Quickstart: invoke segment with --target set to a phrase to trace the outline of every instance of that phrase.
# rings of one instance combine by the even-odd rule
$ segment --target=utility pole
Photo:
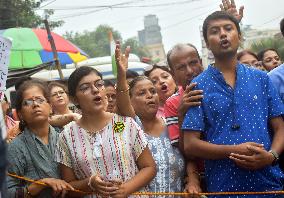
[[[47,18],[46,20],[45,18],[44,22],[46,29],[48,37],[48,39],[50,43],[54,58],[56,68],[57,68],[59,75],[61,80],[64,80],[63,74],[61,68],[60,61],[59,63],[58,55],[55,44],[54,40],[52,36],[48,22]]]

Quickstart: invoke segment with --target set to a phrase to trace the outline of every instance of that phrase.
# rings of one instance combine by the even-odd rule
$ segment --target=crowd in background
[[[176,44],[167,52],[167,65],[155,65],[145,68],[144,76],[128,69],[128,58],[131,48],[121,49],[119,41],[116,45],[116,60],[118,72],[116,82],[104,80],[98,71],[90,67],[78,67],[70,76],[67,84],[59,82],[44,82],[38,79],[26,78],[20,80],[16,86],[16,109],[12,110],[6,97],[1,103],[7,131],[7,172],[35,180],[44,184],[32,183],[10,176],[5,179],[1,197],[112,197],[116,198],[127,197],[151,197],[151,195],[134,195],[133,192],[188,192],[187,197],[199,197],[198,192],[229,192],[278,191],[283,190],[284,175],[281,169],[281,154],[284,148],[284,65],[276,49],[264,49],[257,54],[249,50],[238,50],[242,39],[239,23],[243,16],[243,6],[238,11],[233,0],[222,0],[221,10],[210,14],[205,20],[203,26],[203,35],[208,48],[212,51],[215,61],[205,71],[199,53],[194,45],[187,43]],[[283,195],[269,194],[260,197],[283,197]],[[284,37],[284,18],[279,25]],[[173,195],[159,195],[156,197],[180,197]],[[239,195],[238,197],[257,197],[255,195]],[[228,195],[222,197],[237,197]]]

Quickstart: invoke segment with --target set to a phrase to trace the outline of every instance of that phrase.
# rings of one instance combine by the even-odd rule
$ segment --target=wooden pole
[[[64,80],[63,74],[61,68],[60,62],[59,61],[57,52],[54,40],[51,33],[47,19],[45,19],[44,22],[45,26],[47,31],[48,39],[50,43],[54,58],[56,68],[57,68],[59,75],[61,80]]]

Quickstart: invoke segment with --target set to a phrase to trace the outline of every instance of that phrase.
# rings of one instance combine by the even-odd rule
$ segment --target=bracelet
[[[93,177],[97,176],[95,175],[93,175],[89,178],[88,183],[89,184],[87,184],[92,191],[96,191],[95,187],[93,186],[91,181]]]
[[[130,86],[128,86],[128,88],[124,90],[120,90],[116,89],[117,92],[122,93],[128,92],[130,90]]]

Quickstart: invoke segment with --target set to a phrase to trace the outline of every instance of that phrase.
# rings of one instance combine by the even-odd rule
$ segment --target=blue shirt
[[[209,68],[192,81],[198,83],[195,89],[202,89],[204,96],[201,106],[190,108],[185,117],[182,128],[186,133],[190,130],[199,131],[203,134],[205,141],[215,144],[224,145],[233,145],[248,142],[255,142],[264,144],[265,149],[269,150],[272,142],[268,127],[269,119],[275,117],[282,115],[284,111],[284,107],[275,89],[266,73],[246,66],[238,63],[236,71],[237,71],[235,88],[233,89],[226,83],[221,71],[209,64]],[[257,171],[251,171],[242,169],[235,165],[233,161],[228,158],[220,160],[205,160],[205,170],[208,190],[212,192],[229,191],[256,191],[279,190],[283,189],[280,179],[284,178],[278,166],[270,166]]]
[[[281,65],[274,69],[270,72],[268,74],[271,80],[279,94],[281,98],[283,103],[284,103],[284,64]]]

